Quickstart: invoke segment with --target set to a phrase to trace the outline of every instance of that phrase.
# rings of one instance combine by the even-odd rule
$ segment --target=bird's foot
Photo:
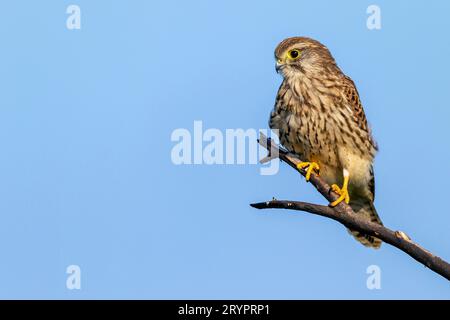
[[[310,180],[311,175],[313,172],[318,175],[320,170],[320,169],[319,165],[315,162],[301,162],[297,164],[297,169],[302,170],[300,169],[306,170],[305,178],[307,182],[308,181]]]
[[[330,207],[335,207],[340,203],[343,201],[345,201],[345,203],[349,203],[350,201],[350,197],[348,194],[348,192],[347,187],[343,186],[341,189],[337,184],[333,184],[331,187],[331,189],[339,195],[339,198],[338,198],[334,201],[330,203]]]
[[[343,201],[348,204],[350,201],[350,196],[348,193],[348,183],[350,179],[350,174],[347,169],[343,169],[344,182],[341,188],[336,184],[331,185],[331,190],[337,193],[340,196],[336,200],[330,203],[330,207],[335,207],[340,203]]]
[[[338,185],[334,184],[331,186],[331,190],[340,195],[340,197],[334,201],[330,203],[330,206],[333,207],[337,206],[337,205],[343,201],[348,204],[350,200],[349,194],[346,186],[344,185],[341,189]]]
[[[330,204],[331,208],[336,206],[343,201],[348,204],[350,201],[349,193],[348,193],[349,173],[345,168],[343,172],[344,180],[342,188],[335,184],[331,185],[331,190],[340,195],[339,198],[332,202]]]

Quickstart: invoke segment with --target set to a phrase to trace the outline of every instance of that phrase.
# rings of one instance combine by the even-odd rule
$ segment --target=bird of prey
[[[373,138],[354,82],[340,70],[327,47],[315,40],[304,37],[292,37],[282,41],[275,49],[276,69],[283,77],[283,81],[278,91],[274,108],[270,115],[269,126],[277,131],[282,145],[290,152],[298,156],[302,161],[297,168],[306,170],[306,180],[310,180],[311,174],[319,174],[340,197],[329,205],[333,207],[343,201],[349,204],[355,213],[371,222],[382,224],[373,204],[375,193],[373,162],[377,149],[377,145]],[[381,239],[352,230],[348,230],[359,242],[368,247],[377,248],[381,247]]]

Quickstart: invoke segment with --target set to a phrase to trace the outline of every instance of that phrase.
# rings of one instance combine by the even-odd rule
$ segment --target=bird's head
[[[334,59],[328,49],[318,41],[304,37],[292,37],[284,40],[279,44],[275,50],[276,71],[286,77],[294,76],[300,73],[306,76],[324,72],[326,68],[330,68],[337,67]]]

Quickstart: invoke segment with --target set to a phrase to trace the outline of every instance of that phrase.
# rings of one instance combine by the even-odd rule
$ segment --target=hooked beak
[[[275,68],[276,72],[279,73],[281,68],[281,65],[278,63],[276,63]]]
[[[281,68],[282,70],[283,65],[283,61],[280,59],[278,59],[275,66],[275,69],[277,73],[280,73]]]

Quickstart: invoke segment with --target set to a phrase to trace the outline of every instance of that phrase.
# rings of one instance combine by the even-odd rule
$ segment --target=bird
[[[374,205],[375,193],[375,182],[373,164],[378,147],[372,135],[356,86],[352,79],[343,73],[327,47],[318,41],[307,37],[290,37],[280,42],[275,50],[276,70],[283,78],[277,94],[274,107],[270,114],[269,127],[278,135],[280,143],[291,153],[295,154],[301,161],[296,168],[306,171],[305,177],[308,182],[313,174],[319,175],[331,186],[331,190],[338,194],[339,198],[329,204],[332,208],[342,202],[348,203],[355,213],[364,220],[383,225]],[[381,245],[381,240],[373,236],[349,229],[354,238],[366,247],[378,249]]]

